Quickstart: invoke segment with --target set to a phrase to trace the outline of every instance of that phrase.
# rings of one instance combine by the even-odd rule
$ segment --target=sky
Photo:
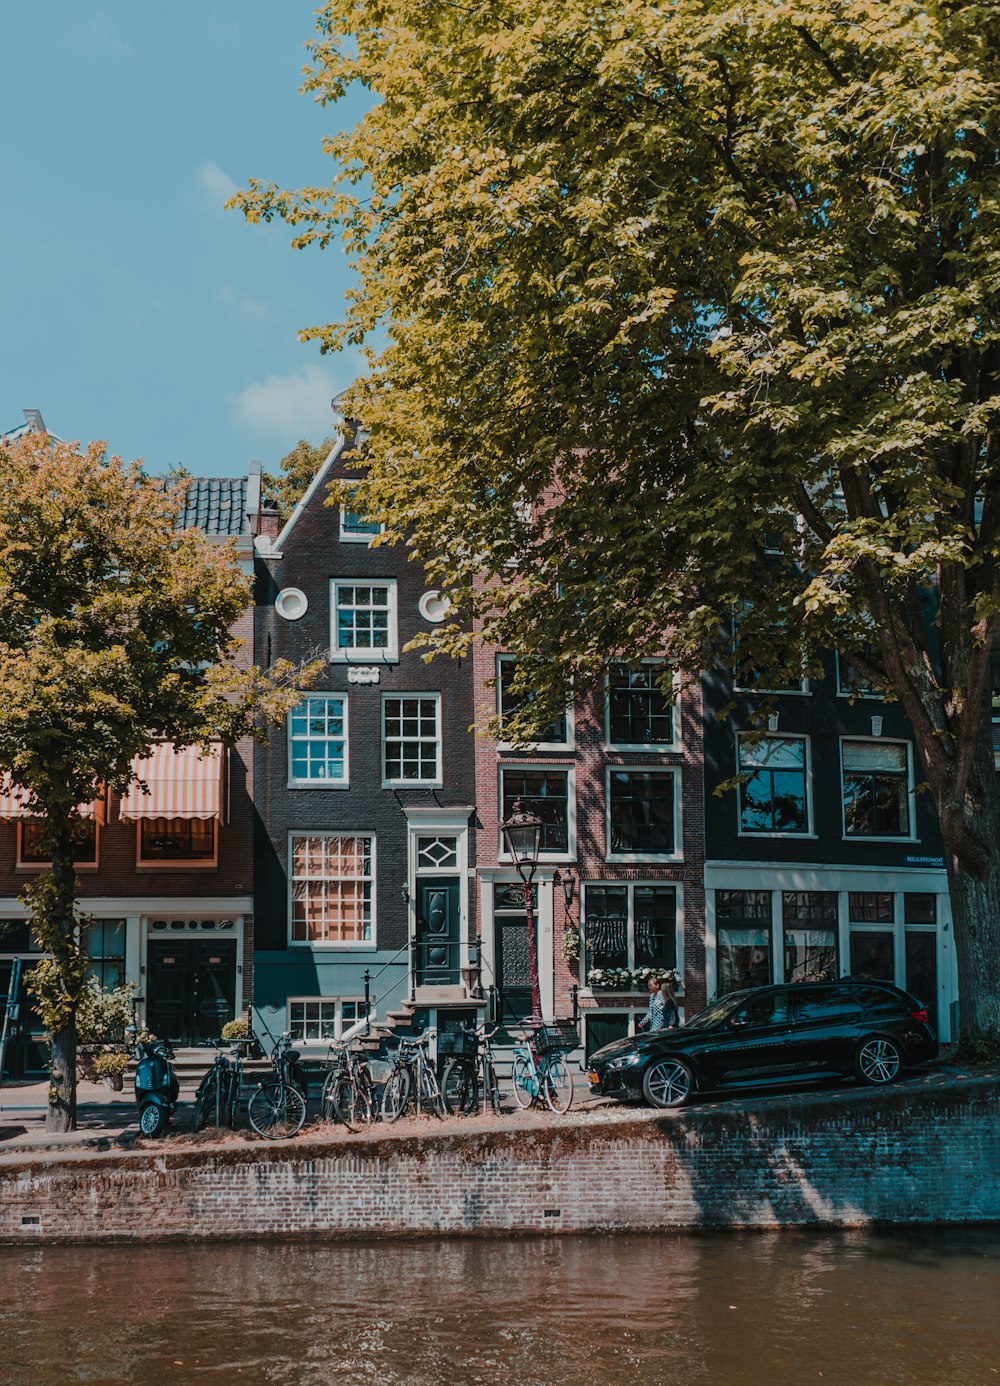
[[[285,225],[252,226],[222,204],[252,176],[290,187],[330,183],[334,167],[321,149],[323,136],[358,119],[362,100],[325,110],[299,91],[315,5],[303,0],[175,0],[163,6],[127,0],[8,0],[0,6],[0,169],[2,176],[0,214],[0,432],[22,423],[24,407],[40,409],[49,431],[65,439],[106,440],[110,450],[160,472],[180,463],[195,475],[240,475],[254,457],[272,469],[300,437],[317,443],[334,431],[329,399],[361,372],[357,355],[322,356],[316,344],[297,341],[298,329],[339,319],[353,275],[340,249],[294,251]]]

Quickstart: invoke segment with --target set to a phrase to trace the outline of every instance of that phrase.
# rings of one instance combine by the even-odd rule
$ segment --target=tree
[[[329,438],[317,446],[301,438],[293,449],[280,460],[280,474],[265,473],[263,480],[264,499],[276,502],[283,520],[287,519],[308,487],[319,468],[326,459],[334,446],[334,440]]]
[[[456,618],[437,640],[458,649],[478,612],[488,637],[536,656],[553,698],[590,679],[606,656],[641,657],[669,632],[678,663],[693,672],[720,656],[720,630],[736,607],[741,655],[774,672],[806,666],[823,646],[838,648],[908,713],[946,843],[964,1030],[975,1044],[1000,1037],[1000,820],[991,737],[990,657],[1000,619],[1000,87],[1000,14],[995,5],[891,0],[679,0],[473,0],[467,4],[340,0],[321,9],[307,89],[332,102],[360,81],[381,98],[355,128],[327,142],[338,167],[330,188],[293,192],[256,182],[238,200],[250,220],[285,218],[302,247],[345,234],[361,278],[345,323],[305,331],[327,351],[388,328],[388,344],[354,393],[354,411],[372,434],[365,506],[411,544],[455,598]]]
[[[28,978],[52,1047],[48,1128],[61,1131],[75,1126],[76,1015],[86,986],[88,959],[75,903],[74,844],[82,829],[81,809],[107,788],[121,793],[132,779],[132,758],[147,754],[150,742],[162,736],[181,746],[246,735],[283,716],[309,670],[239,668],[230,627],[250,602],[250,589],[228,549],[213,548],[200,532],[175,528],[182,492],[144,477],[140,468],[106,456],[100,443],[83,449],[32,432],[0,450],[0,766],[26,794],[31,811],[42,819],[52,867],[24,892],[35,942],[44,956]]]

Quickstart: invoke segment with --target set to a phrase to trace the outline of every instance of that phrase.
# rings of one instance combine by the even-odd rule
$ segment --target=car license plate
[[[588,1071],[588,1077],[589,1081],[592,1086],[597,1086],[601,1082],[598,1074],[592,1071]]]

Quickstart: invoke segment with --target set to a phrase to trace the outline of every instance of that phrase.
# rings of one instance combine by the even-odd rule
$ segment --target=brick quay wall
[[[550,1121],[512,1117],[435,1130],[428,1119],[417,1129],[304,1136],[282,1145],[237,1141],[208,1147],[176,1142],[126,1151],[38,1156],[18,1164],[10,1154],[0,1161],[0,1244],[284,1238],[348,1238],[520,1234],[650,1229],[757,1228],[1000,1221],[1000,1077],[949,1080],[939,1073],[881,1093],[853,1090],[720,1104],[665,1114],[633,1110],[574,1114]]]

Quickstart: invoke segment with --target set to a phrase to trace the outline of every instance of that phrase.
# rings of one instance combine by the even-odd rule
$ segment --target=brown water
[[[334,1383],[554,1386],[587,1383],[738,1386],[856,1385],[860,1383],[1000,1383],[1000,1230],[928,1231],[902,1234],[651,1236],[364,1245],[264,1245],[0,1250],[0,1381],[18,1386],[247,1383],[288,1386]]]

